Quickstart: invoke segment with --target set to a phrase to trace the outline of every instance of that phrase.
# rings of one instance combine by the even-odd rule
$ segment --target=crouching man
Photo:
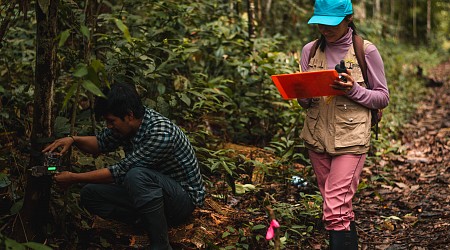
[[[151,245],[149,249],[171,249],[168,237],[168,226],[181,224],[191,215],[195,207],[203,205],[205,197],[205,189],[195,153],[188,139],[181,129],[165,117],[151,109],[144,107],[140,98],[134,86],[128,84],[120,83],[104,89],[105,98],[97,96],[94,106],[95,114],[106,121],[106,127],[95,136],[77,136],[61,138],[44,148],[43,152],[50,152],[58,150],[63,155],[73,145],[83,152],[96,155],[101,153],[114,151],[122,148],[125,152],[125,157],[115,164],[102,169],[87,172],[77,173],[65,171],[57,174],[54,178],[57,183],[66,186],[76,183],[86,183],[81,192],[81,204],[90,212],[106,219],[112,219],[127,223],[133,223],[140,218],[148,233]]]

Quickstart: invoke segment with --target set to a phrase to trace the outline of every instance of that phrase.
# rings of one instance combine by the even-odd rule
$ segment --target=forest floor
[[[354,199],[354,206],[360,249],[365,250],[377,249],[398,250],[407,250],[450,249],[450,77],[450,61],[432,70],[428,77],[443,84],[437,84],[433,82],[425,82],[431,89],[431,96],[418,106],[418,110],[409,123],[404,125],[400,135],[401,141],[400,153],[388,153],[377,158],[376,162],[370,163],[363,169],[362,182],[366,182],[365,188],[361,188]],[[170,230],[170,237],[174,249],[239,249],[244,246],[238,243],[244,241],[242,237],[257,234],[263,239],[270,220],[267,215],[269,210],[264,202],[268,195],[274,200],[287,201],[299,191],[291,185],[271,183],[267,180],[261,182],[260,191],[238,196],[229,194],[226,187],[223,196],[219,196],[221,183],[215,180],[215,195],[207,198],[205,206],[194,211],[194,218],[185,225]],[[315,229],[296,244],[284,245],[284,249],[327,249],[327,235],[319,219],[310,219]],[[131,232],[126,229],[122,232],[107,222],[96,218],[93,226],[96,235],[107,235],[103,229],[114,230],[116,239],[131,249],[147,243],[144,235],[136,234],[129,238]],[[273,161],[272,155],[266,151],[252,147],[227,145],[247,157],[262,161]],[[268,241],[260,240],[250,244],[250,249],[275,249]],[[248,224],[267,226],[249,233]],[[259,208],[251,211],[247,208]],[[284,233],[280,228],[281,238]],[[120,244],[114,244],[119,249]]]
[[[368,179],[375,173],[385,177],[388,185],[384,184],[379,185],[375,182],[371,185],[377,189],[362,190],[357,196],[354,203],[361,249],[417,250],[434,249],[450,249],[450,77],[450,61],[432,70],[429,75],[432,79],[442,82],[443,86],[434,86],[435,83],[427,82],[433,88],[432,95],[420,105],[414,117],[401,131],[402,155],[389,154],[383,156],[376,166],[364,168],[362,176]],[[385,170],[384,166],[390,166],[389,170]]]
[[[422,103],[409,123],[404,125],[399,136],[400,142],[391,142],[401,144],[399,152],[388,152],[367,162],[361,177],[362,186],[353,200],[360,250],[433,250],[450,249],[450,77],[450,60],[428,72],[427,78],[443,83],[424,82],[430,89],[431,95]],[[289,183],[290,176],[286,174],[284,183],[272,181],[270,176],[259,175],[253,170],[252,176],[239,176],[255,186],[240,186],[241,190],[247,188],[253,189],[238,196],[230,191],[229,181],[216,177],[208,177],[209,186],[208,195],[204,206],[195,210],[193,218],[183,225],[169,231],[171,243],[174,249],[246,249],[274,249],[273,241],[265,241],[266,230],[271,219],[268,216],[276,204],[288,204],[285,211],[277,206],[278,220],[282,227],[276,230],[275,238],[283,242],[282,238],[292,225],[280,215],[280,211],[288,216],[301,200],[299,189]],[[86,219],[72,211],[67,228],[73,232],[58,239],[49,239],[48,243],[57,249],[145,249],[148,243],[147,238],[143,232],[131,227],[98,218]],[[320,213],[314,216],[308,214],[300,219],[310,228],[295,228],[296,232],[289,231],[290,243],[281,243],[283,249],[328,249],[328,237],[320,220]],[[265,163],[273,162],[275,158],[271,152],[255,147],[227,144],[223,147],[234,149],[236,153],[254,161]],[[299,164],[290,167],[292,172],[281,169],[287,173],[295,172],[300,173],[305,172],[306,166]],[[307,194],[318,194],[312,178],[311,184],[301,191]]]

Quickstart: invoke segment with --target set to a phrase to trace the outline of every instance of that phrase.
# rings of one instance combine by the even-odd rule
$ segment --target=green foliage
[[[114,82],[131,82],[136,84],[145,104],[167,116],[183,127],[194,145],[205,179],[211,176],[231,176],[238,179],[241,173],[248,174],[248,166],[259,166],[272,180],[284,183],[293,170],[279,168],[296,163],[308,164],[303,143],[299,137],[305,114],[297,102],[282,100],[269,75],[297,72],[298,68],[299,52],[303,45],[318,36],[315,26],[307,25],[312,9],[312,1],[273,1],[269,12],[262,11],[256,27],[258,35],[250,40],[248,32],[248,20],[245,1],[132,0],[109,3],[99,6],[97,15],[90,16],[84,1],[61,1],[59,11],[58,62],[59,75],[56,86],[56,103],[59,117],[55,120],[55,136],[62,136],[70,132],[70,124],[73,119],[70,109],[78,106],[81,97],[101,96],[100,89]],[[372,141],[376,150],[375,156],[401,151],[397,136],[402,126],[428,92],[420,79],[415,78],[416,66],[421,65],[425,71],[448,57],[448,22],[437,22],[448,19],[448,4],[441,0],[433,1],[433,42],[426,43],[422,35],[415,42],[410,36],[412,12],[405,11],[405,1],[395,1],[394,16],[403,16],[397,23],[370,17],[365,20],[356,20],[359,32],[376,45],[383,58],[390,91],[390,104],[384,112],[379,141]],[[34,64],[35,60],[33,11],[30,20],[17,19],[10,27],[0,49],[0,91],[2,102],[0,130],[15,130],[19,126],[19,131],[29,135],[32,113],[29,109],[33,99]],[[321,201],[318,193],[310,194],[300,193],[298,203],[291,204],[280,201],[273,205],[282,220],[283,244],[310,235],[314,220],[319,219]],[[269,164],[245,159],[241,156],[231,157],[234,152],[219,148],[223,141],[261,146],[273,152],[278,158],[275,163]],[[89,110],[78,108],[74,123],[79,134],[88,134],[92,132]],[[236,244],[229,248],[249,248],[252,240],[239,229],[228,228],[222,233],[223,238],[236,237]],[[106,157],[93,163],[93,158],[76,158],[83,164],[101,167],[115,159]],[[424,16],[424,0],[418,0],[417,15]],[[250,186],[236,185],[236,192],[252,192]],[[426,48],[399,43],[408,39],[417,44],[428,44]],[[245,225],[259,233],[265,225]],[[425,35],[425,25],[419,19],[418,32]],[[313,179],[311,168],[307,167],[304,174]],[[39,0],[39,4],[45,8],[49,1]],[[254,238],[258,241],[264,237],[258,233]],[[22,204],[17,202],[14,211]]]
[[[34,45],[34,39],[33,24],[23,22],[19,19],[16,26],[10,27],[8,34],[1,45],[0,50],[2,55],[0,59],[0,66],[1,104],[0,117],[2,121],[0,128],[3,131],[19,131],[19,134],[26,133],[26,120],[31,118],[28,113],[27,106],[33,99],[33,89],[31,85],[34,76],[33,72],[35,52]]]
[[[294,139],[291,140],[285,137],[280,137],[279,141],[275,141],[271,142],[267,149],[274,152],[279,158],[277,165],[288,165],[294,162],[309,162],[305,155],[301,153],[300,149],[305,148]]]
[[[217,171],[222,172],[222,171],[226,173],[227,174],[232,175],[236,171],[237,167],[235,163],[231,158],[227,156],[230,151],[233,151],[231,150],[206,150],[204,151],[208,151],[209,156],[206,160],[205,164],[205,168],[208,168],[210,171],[210,173],[214,173]]]
[[[426,75],[427,70],[442,62],[446,57],[437,51],[425,50],[418,50],[414,47],[406,45],[398,44],[387,41],[377,45],[384,60],[386,76],[388,80],[388,85],[390,93],[390,104],[383,112],[383,118],[380,124],[380,130],[381,136],[379,141],[372,141],[376,148],[379,150],[377,154],[393,152],[399,152],[400,148],[395,141],[402,127],[410,118],[421,102],[429,93],[429,89],[425,88],[425,80],[417,76],[417,66],[423,67]]]
[[[298,200],[295,204],[280,202],[278,202],[272,205],[280,224],[280,232],[285,232],[284,239],[285,244],[292,242],[298,242],[311,237],[317,220],[321,219],[321,208],[323,201],[320,193],[310,194],[306,194],[300,191]]]
[[[42,250],[50,250],[53,249],[43,244],[37,243],[35,242],[19,243],[16,241],[0,234],[0,248],[3,249],[25,250],[27,249]]]
[[[230,226],[227,226],[225,231],[222,234],[222,238],[231,237],[232,237],[237,240],[236,241],[235,245],[231,246],[227,246],[222,249],[249,249],[249,244],[245,242],[247,242],[248,241],[247,236],[246,237],[243,229],[236,229]]]

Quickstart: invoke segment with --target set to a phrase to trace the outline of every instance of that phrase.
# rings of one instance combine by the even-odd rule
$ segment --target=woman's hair
[[[326,41],[324,36],[322,34],[318,41],[319,47],[322,52],[324,52],[326,45]],[[353,35],[357,35],[357,32],[356,27],[353,21],[351,21],[348,26],[349,27],[351,27],[353,31],[352,34]],[[349,15],[348,15],[343,19],[348,19],[353,15],[351,14]]]
[[[105,87],[102,92],[106,97],[95,97],[94,111],[96,116],[99,117],[109,114],[111,114],[120,118],[123,120],[125,116],[132,112],[135,118],[142,118],[145,112],[145,109],[139,96],[134,85],[129,84],[125,83],[116,83],[111,85],[111,87]]]

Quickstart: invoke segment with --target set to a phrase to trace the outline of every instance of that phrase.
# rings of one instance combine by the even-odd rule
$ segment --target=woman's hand
[[[335,83],[331,85],[332,88],[344,91],[345,92],[346,92],[350,91],[353,87],[354,83],[354,79],[352,78],[351,74],[347,69],[347,73],[340,73],[340,76],[346,79],[346,81],[342,81],[341,77],[333,82]]]
[[[57,148],[62,147],[61,151],[58,153],[61,155],[68,151],[71,146],[74,142],[74,141],[73,137],[64,137],[56,140],[52,143],[42,150],[42,152],[52,152],[57,149]]]

